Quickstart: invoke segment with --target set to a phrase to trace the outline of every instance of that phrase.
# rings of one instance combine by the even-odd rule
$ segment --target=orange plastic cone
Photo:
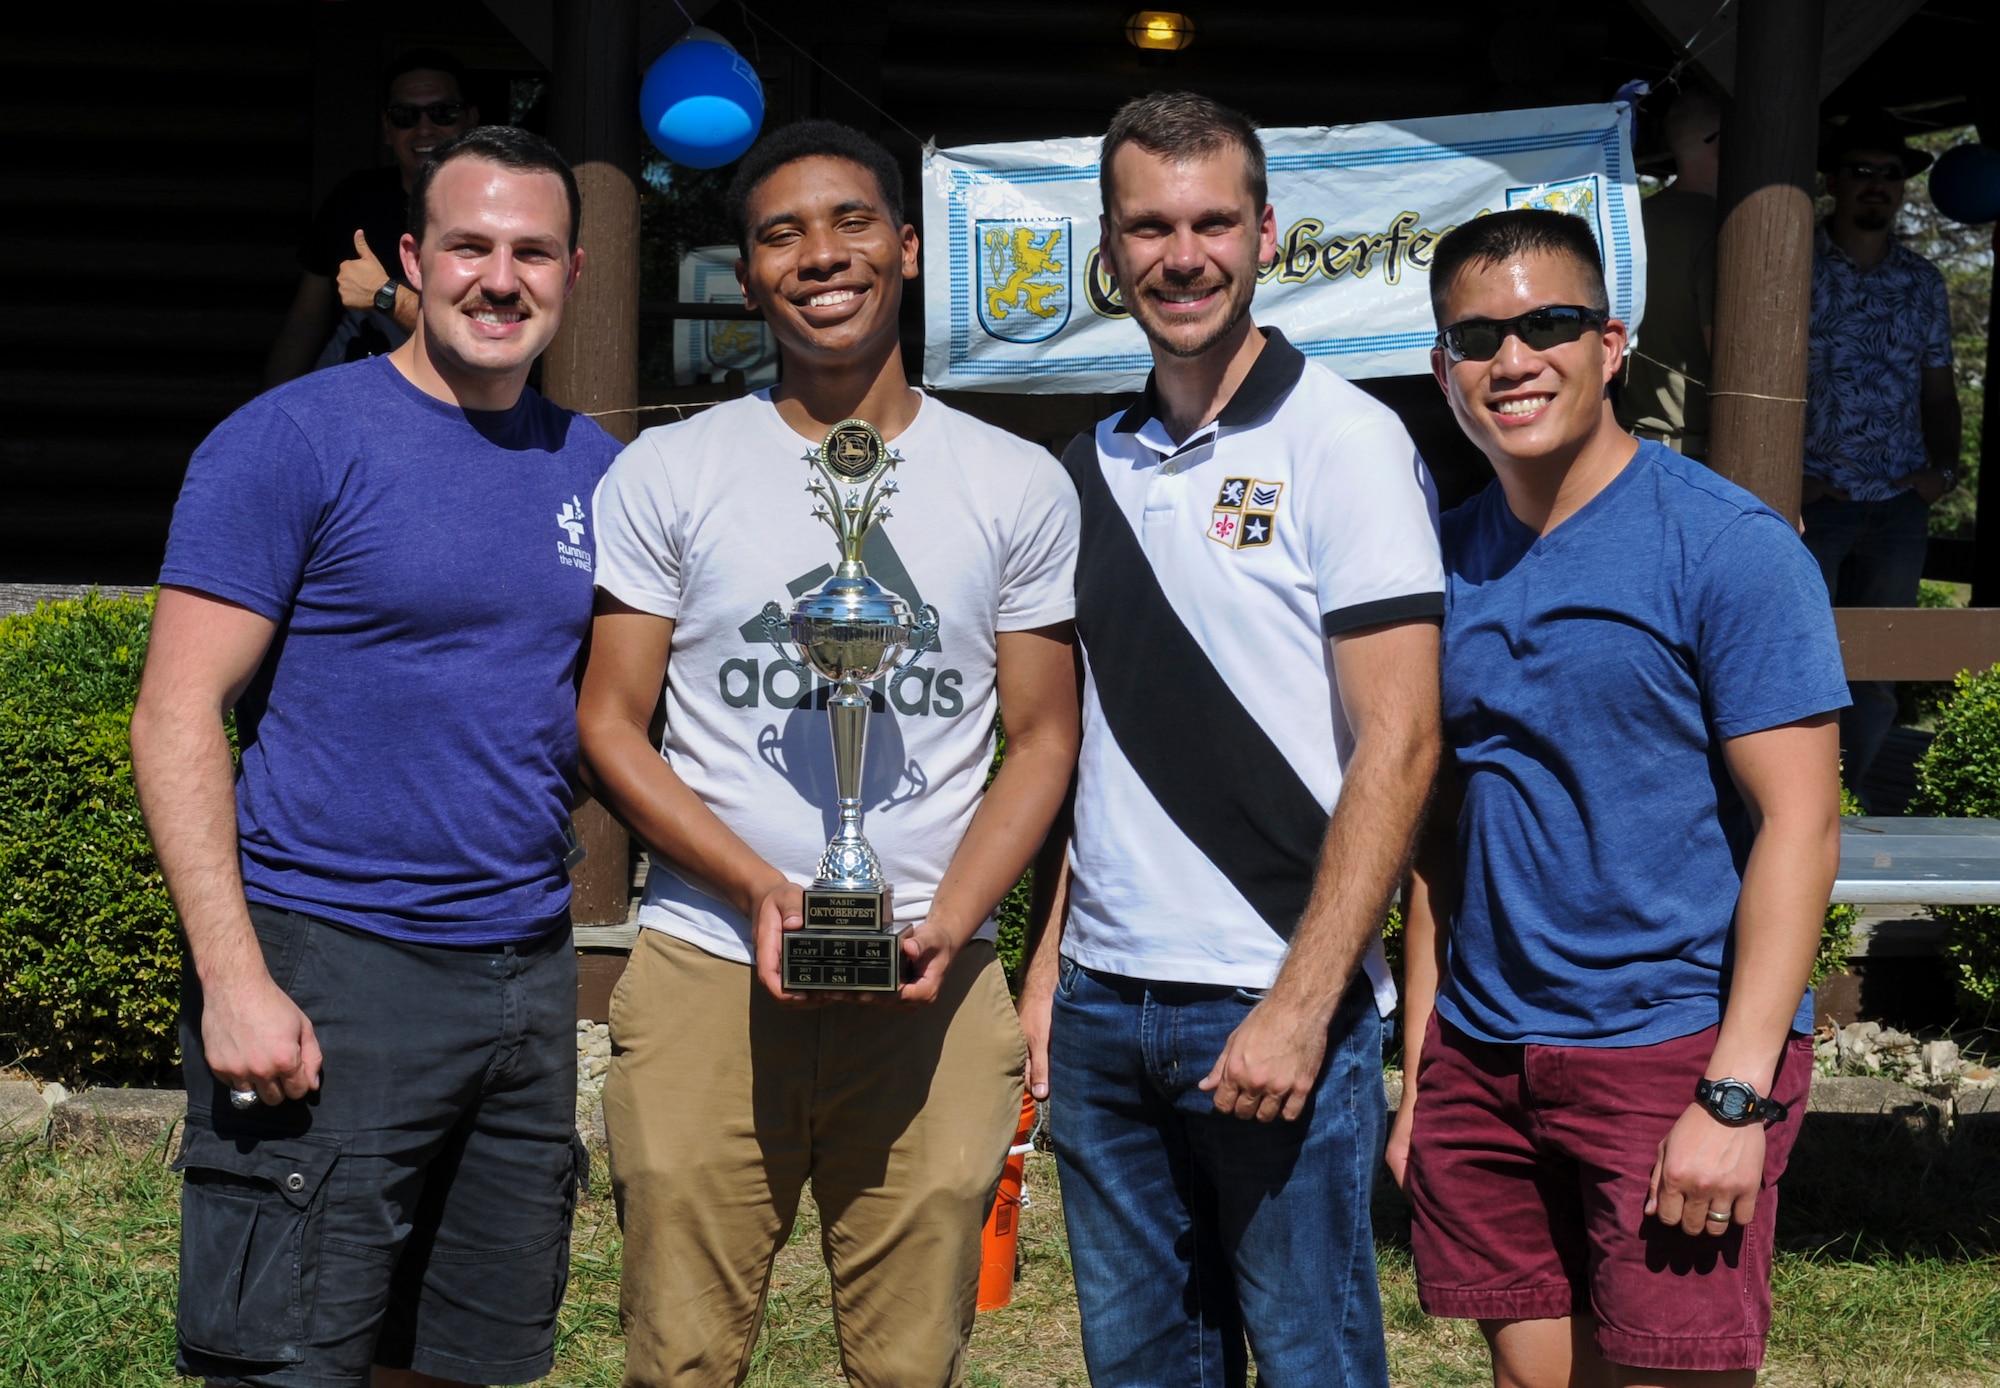
[[[1032,1136],[1036,1126],[1037,1104],[1031,1093],[1024,1095],[1020,1123],[1005,1163],[998,1191],[982,1234],[977,1310],[985,1313],[1011,1304],[1017,1265],[1019,1214],[1023,1201],[1025,1154],[1033,1148]]]

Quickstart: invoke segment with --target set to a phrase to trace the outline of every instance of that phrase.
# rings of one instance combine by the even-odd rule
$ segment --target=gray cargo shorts
[[[567,920],[541,939],[513,946],[457,947],[408,944],[255,904],[251,915],[272,977],[310,1018],[325,1058],[320,1089],[305,1099],[239,1112],[205,1064],[201,1041],[202,992],[191,968],[185,973],[181,1033],[190,1114],[176,1167],[184,1173],[177,1366],[183,1374],[267,1388],[365,1388],[371,1362],[479,1384],[528,1383],[550,1371],[576,1198],[587,1179],[587,1157],[574,1131],[576,960]]]

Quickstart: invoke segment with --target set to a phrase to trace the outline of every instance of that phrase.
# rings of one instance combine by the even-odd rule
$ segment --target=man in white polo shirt
[[[1395,415],[1249,318],[1257,268],[1277,253],[1261,144],[1249,120],[1192,94],[1154,94],[1123,107],[1103,142],[1103,254],[1126,306],[1150,340],[1156,369],[1141,400],[1066,452],[1083,510],[1076,626],[1085,661],[1084,730],[1066,896],[1035,948],[1021,1002],[1035,1093],[1060,1093],[1051,1110],[1091,1379],[1096,1388],[1244,1383],[1246,1342],[1264,1382],[1300,1385],[1387,1385],[1367,1198],[1384,1128],[1379,1010],[1394,998],[1378,944],[1384,910],[1404,867],[1439,755],[1437,663],[1442,580],[1429,475]]]

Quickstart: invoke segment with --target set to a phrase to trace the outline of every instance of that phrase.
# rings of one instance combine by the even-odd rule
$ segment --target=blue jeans
[[[1803,507],[1804,542],[1820,567],[1834,607],[1915,607],[1927,548],[1929,505],[1912,489],[1885,501],[1846,501],[1826,496]],[[1859,681],[1848,684],[1853,705],[1841,713],[1842,774],[1849,788],[1861,794],[1861,785],[1895,719],[1897,705],[1894,681]]]
[[[1385,1139],[1380,1022],[1367,986],[1351,987],[1330,1026],[1326,1059],[1310,1102],[1298,1119],[1265,1124],[1219,1115],[1199,1085],[1259,996],[1231,987],[1146,982],[1083,969],[1065,957],[1061,963],[1050,1042],[1051,1121],[1082,1320],[1084,1353],[1093,1388],[1240,1388],[1246,1381],[1246,1335],[1262,1388],[1386,1388],[1388,1377],[1369,1208],[1373,1171]]]

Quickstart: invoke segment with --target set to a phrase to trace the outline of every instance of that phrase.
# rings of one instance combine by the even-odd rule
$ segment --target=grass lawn
[[[145,1388],[180,1384],[172,1372],[178,1177],[154,1161],[29,1150],[0,1155],[0,1384],[8,1388]],[[1783,1253],[1776,1273],[1778,1317],[1764,1383],[1785,1388],[1940,1388],[2000,1384],[2000,1266],[1981,1230],[1980,1249],[1893,1250],[1881,1241]],[[1021,1273],[1013,1306],[979,1318],[967,1381],[976,1388],[1085,1388],[1084,1374],[1052,1158],[1030,1157],[1031,1206],[1024,1217]],[[619,1238],[602,1174],[580,1213],[557,1367],[547,1383],[572,1388],[613,1388],[621,1370],[616,1308]],[[757,1388],[842,1384],[815,1228],[808,1214],[777,1262],[767,1324],[749,1382]],[[1418,1308],[1409,1260],[1390,1233],[1379,1252],[1393,1376],[1396,1384],[1446,1388],[1488,1384],[1479,1337],[1467,1323],[1432,1321]]]

